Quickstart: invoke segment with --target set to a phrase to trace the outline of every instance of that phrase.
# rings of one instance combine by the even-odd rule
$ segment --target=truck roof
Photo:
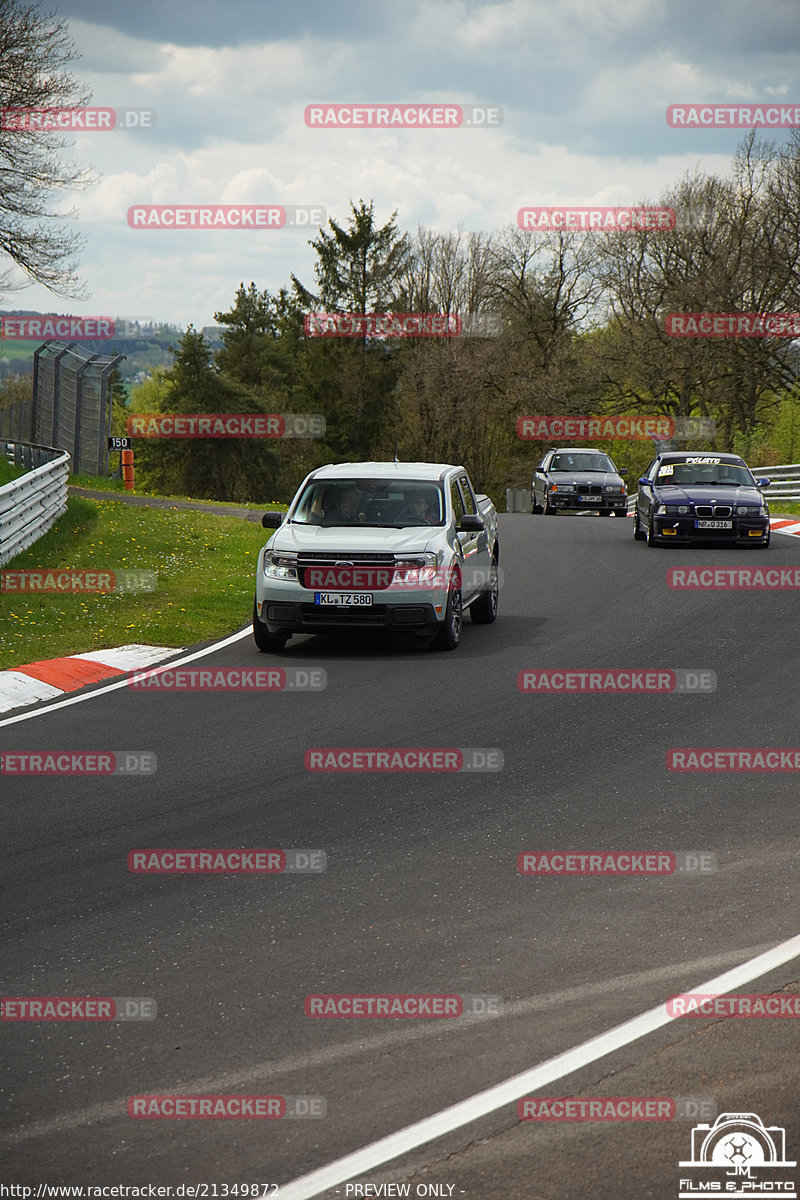
[[[333,479],[345,476],[352,478],[412,478],[422,480],[438,481],[448,471],[465,469],[459,465],[423,462],[385,462],[364,462],[329,464],[315,469],[311,474],[312,478]]]

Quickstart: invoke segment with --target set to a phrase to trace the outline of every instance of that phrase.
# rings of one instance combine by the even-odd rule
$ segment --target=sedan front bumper
[[[547,498],[549,505],[553,508],[573,510],[586,510],[609,509],[623,514],[627,512],[627,495],[586,495],[563,493],[549,493]]]
[[[727,542],[735,544],[758,544],[767,540],[770,532],[769,518],[739,518],[734,516],[730,519],[731,529],[720,528],[696,527],[697,518],[692,516],[679,518],[663,516],[653,516],[654,532],[656,537],[664,542]]]

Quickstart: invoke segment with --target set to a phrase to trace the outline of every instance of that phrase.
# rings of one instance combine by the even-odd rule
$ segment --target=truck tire
[[[253,615],[253,636],[258,649],[264,653],[277,652],[283,649],[290,635],[280,634],[274,635],[269,633],[267,628],[260,619],[257,612],[256,601],[254,598]]]
[[[460,582],[456,576],[452,576],[450,582],[445,616],[441,627],[437,632],[431,644],[433,649],[440,650],[453,650],[457,648],[460,641],[463,622],[462,597]]]
[[[494,622],[497,612],[499,585],[498,580],[498,565],[497,558],[493,556],[490,571],[489,586],[481,593],[480,597],[471,604],[469,610],[473,622],[479,624],[486,624]]]

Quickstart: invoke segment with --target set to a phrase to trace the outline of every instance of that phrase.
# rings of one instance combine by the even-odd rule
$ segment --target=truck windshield
[[[350,479],[321,479],[311,481],[303,492],[290,518],[293,522],[328,527],[358,525],[376,527],[407,527],[444,524],[443,494],[438,483],[409,479],[392,479],[388,480]]]

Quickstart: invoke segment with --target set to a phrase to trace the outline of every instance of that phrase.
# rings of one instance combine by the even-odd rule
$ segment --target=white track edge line
[[[147,665],[140,668],[132,668],[126,672],[123,678],[89,692],[83,692],[63,700],[32,711],[20,714],[0,721],[0,728],[49,714],[60,709],[105,695],[111,692],[128,686],[128,676],[135,671],[145,671],[150,675],[175,668],[207,656],[251,634],[251,627],[248,626],[236,633],[209,646],[163,665]]]
[[[618,1026],[540,1064],[381,1139],[310,1173],[281,1186],[275,1194],[277,1200],[306,1200],[492,1112],[496,1109],[583,1067],[677,1019],[667,1013],[667,1004],[663,1003]],[[796,935],[761,955],[689,990],[693,992],[723,994],[800,956],[800,935]]]

